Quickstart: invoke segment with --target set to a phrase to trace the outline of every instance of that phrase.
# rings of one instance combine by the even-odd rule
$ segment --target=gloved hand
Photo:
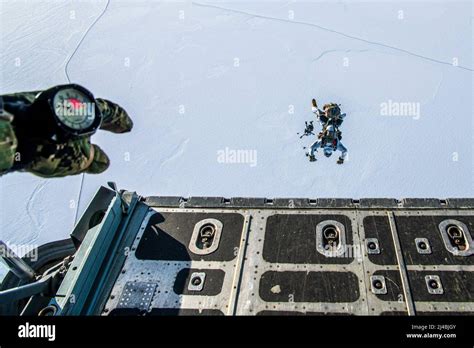
[[[17,152],[18,141],[15,135],[19,132],[6,116],[0,117],[0,175],[15,170],[26,171],[42,177],[60,177],[82,173],[101,173],[109,167],[110,162],[108,157],[100,147],[91,143],[90,137],[75,138],[59,142],[39,137],[28,139],[27,153]],[[100,128],[115,133],[122,133],[130,131],[133,126],[133,122],[123,108],[107,100],[97,98],[96,102],[103,118]],[[34,91],[2,96],[3,101],[11,103],[17,101],[31,104],[39,92]]]

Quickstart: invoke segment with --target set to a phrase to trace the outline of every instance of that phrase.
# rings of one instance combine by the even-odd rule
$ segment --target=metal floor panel
[[[310,201],[283,208],[285,202],[271,200],[261,208],[249,207],[239,208],[228,204],[244,204],[237,200],[207,200],[203,204],[197,198],[184,204],[179,200],[180,207],[152,207],[137,233],[134,243],[130,247],[123,269],[114,286],[102,314],[200,315],[273,315],[277,314],[314,315],[330,314],[343,315],[396,315],[442,313],[466,314],[474,312],[474,255],[461,256],[448,250],[439,228],[441,222],[455,219],[466,226],[471,237],[474,230],[474,211],[467,209],[460,210],[435,207],[438,201],[429,202],[433,207],[423,208],[423,201],[402,202],[399,208],[374,209],[357,207],[352,200],[349,205],[331,203],[329,207],[301,208],[311,205]],[[144,302],[134,299],[120,302],[124,293],[128,296],[135,287],[131,283],[147,284],[146,289],[154,289],[152,298],[146,297]],[[338,230],[337,248],[327,248],[332,239],[325,236],[331,232],[328,226]],[[185,204],[206,205],[211,207],[185,207]],[[215,228],[207,231],[209,222]],[[159,200],[156,196],[153,201],[155,206]],[[207,238],[210,230],[212,244]],[[409,205],[411,209],[405,209],[402,204]],[[211,245],[202,246],[202,241]]]
[[[128,282],[146,282],[156,284],[156,289],[154,297],[146,311],[141,312],[154,315],[167,314],[185,314],[191,312],[185,310],[196,310],[197,312],[233,314],[240,269],[242,263],[246,234],[250,217],[237,211],[195,209],[191,210],[171,209],[151,209],[141,226],[125,262],[123,269],[116,282],[104,310],[104,314],[110,313],[117,314],[116,309],[121,290]],[[188,246],[195,223],[202,219],[218,218],[229,223],[222,231],[221,248],[209,255],[193,255]],[[205,274],[202,288],[193,290],[191,282],[194,276],[198,278],[201,272]],[[236,215],[242,218],[237,220]]]

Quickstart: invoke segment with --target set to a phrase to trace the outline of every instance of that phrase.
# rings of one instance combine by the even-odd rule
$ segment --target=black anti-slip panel
[[[150,219],[137,248],[135,254],[138,259],[145,260],[158,260],[181,261],[199,260],[214,261],[228,261],[233,260],[236,256],[236,251],[239,246],[243,228],[244,219],[243,215],[236,213],[216,213],[168,212],[166,213],[156,213]],[[216,251],[208,255],[197,255],[193,253],[188,249],[195,225],[200,221],[208,218],[217,219],[223,224],[219,245]]]
[[[400,273],[399,271],[391,270],[379,270],[372,275],[378,276],[382,276],[385,278],[386,294],[375,294],[375,296],[381,300],[386,301],[405,302],[404,295],[404,291],[401,280]],[[370,291],[372,291],[373,284],[369,284]]]
[[[353,233],[350,219],[345,215],[305,215],[283,214],[276,214],[267,218],[263,253],[263,257],[267,262],[278,263],[309,264],[350,264],[354,258],[352,253],[348,252],[342,257],[329,257],[317,252],[316,234],[316,227],[321,222],[329,220],[333,220],[343,224],[345,228],[346,244],[351,246],[353,242]]]
[[[396,216],[395,218],[399,237],[406,265],[474,265],[474,255],[468,256],[455,256],[446,249],[439,229],[439,225],[443,220],[452,219],[459,221],[465,224],[473,237],[474,229],[474,216],[464,216],[460,215],[452,216]],[[431,248],[431,254],[419,254],[415,241],[416,238],[426,238]]]
[[[264,301],[271,302],[353,302],[358,300],[359,296],[359,279],[353,272],[296,272],[286,271],[282,272],[270,271],[264,273],[260,280],[259,295]]]
[[[414,301],[433,302],[474,302],[474,272],[452,271],[407,271],[413,298]],[[436,294],[430,294],[426,280],[426,276],[432,276],[434,275],[439,277],[440,284],[436,286],[443,290],[442,293]]]
[[[366,240],[364,241],[367,249],[367,238],[374,238],[378,241],[380,252],[377,254],[368,254],[368,257],[371,262],[378,265],[397,265],[397,261],[393,239],[388,218],[387,216],[366,216],[363,220],[363,224]]]

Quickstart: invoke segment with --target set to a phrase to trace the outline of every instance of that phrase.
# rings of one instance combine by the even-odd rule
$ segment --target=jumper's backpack
[[[322,131],[319,133],[319,137],[323,146],[329,143],[330,144],[334,147],[334,150],[336,148],[338,139],[339,139],[340,133],[340,132],[336,127],[332,126],[327,126],[329,127],[324,127]]]

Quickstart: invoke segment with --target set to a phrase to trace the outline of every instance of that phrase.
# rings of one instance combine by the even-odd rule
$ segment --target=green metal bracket
[[[116,192],[115,196],[112,200],[101,223],[88,231],[83,240],[73,260],[55,297],[50,304],[58,308],[56,315],[76,315],[97,314],[99,310],[97,307],[100,302],[100,295],[103,294],[104,280],[107,278],[117,256],[129,223],[139,200],[138,196],[134,193],[126,210],[120,193]]]

